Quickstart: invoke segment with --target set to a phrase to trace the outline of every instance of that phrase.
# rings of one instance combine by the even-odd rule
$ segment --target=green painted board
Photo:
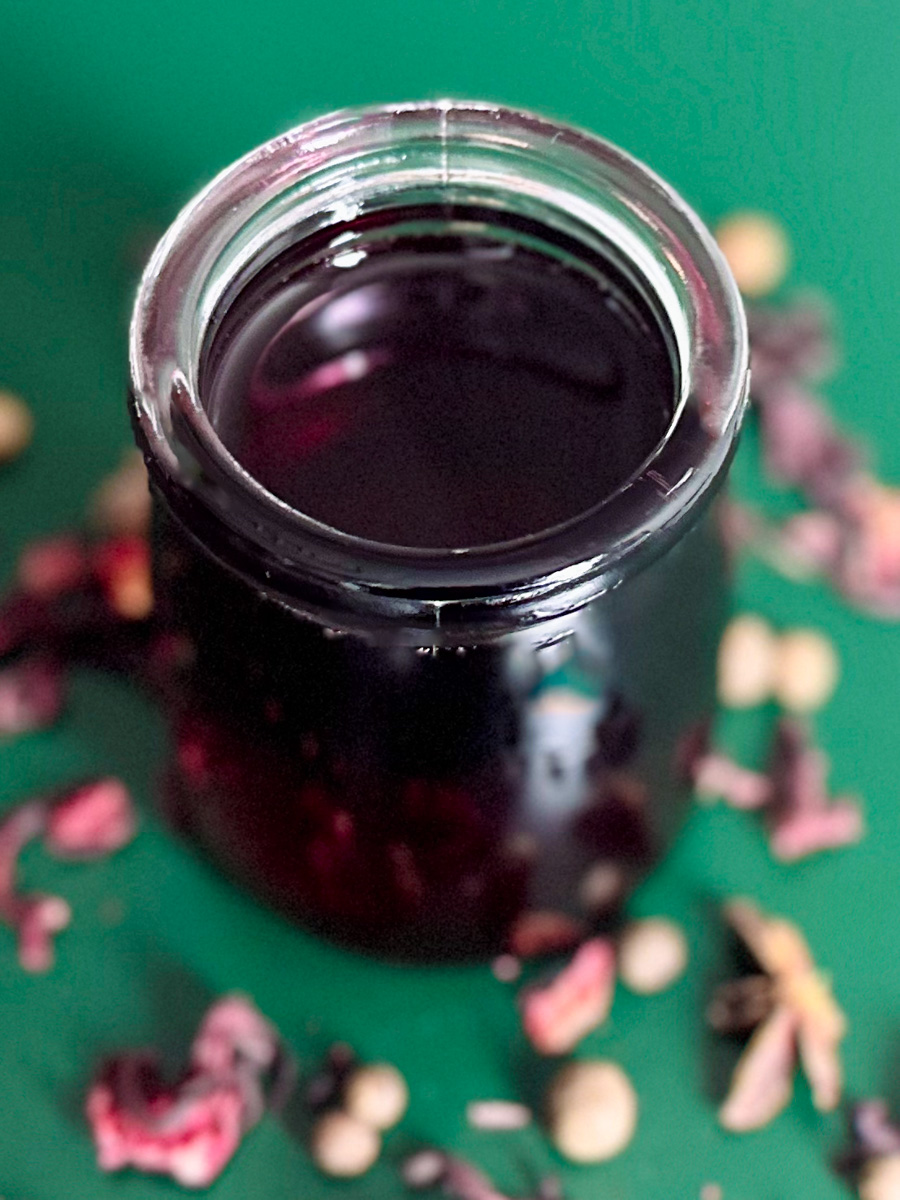
[[[309,3],[176,0],[45,0],[40,4],[3,5],[0,39],[0,383],[28,396],[38,419],[38,439],[26,459],[0,473],[0,569],[5,577],[26,540],[75,522],[90,490],[125,446],[125,328],[138,265],[180,204],[221,165],[304,116],[349,103],[453,93],[524,104],[591,127],[650,162],[712,219],[735,204],[768,207],[782,215],[794,238],[797,282],[828,289],[840,312],[847,365],[828,391],[841,418],[867,435],[886,477],[900,481],[900,409],[895,383],[900,318],[895,300],[900,269],[899,12],[893,0],[845,4],[807,0],[490,0]],[[538,1094],[541,1078],[518,1033],[512,993],[484,968],[412,969],[375,964],[314,941],[253,904],[163,831],[149,811],[165,740],[158,716],[124,685],[85,675],[59,728],[0,748],[0,805],[90,771],[118,772],[132,785],[147,814],[140,839],[100,867],[61,865],[35,853],[23,865],[29,883],[67,895],[76,913],[50,976],[29,979],[15,966],[11,940],[0,930],[0,1190],[7,1200],[148,1200],[177,1194],[174,1184],[132,1175],[105,1179],[96,1171],[80,1107],[95,1057],[121,1045],[160,1044],[177,1059],[209,998],[227,988],[249,990],[310,1067],[333,1037],[351,1041],[363,1056],[393,1059],[409,1076],[413,1101],[402,1131],[389,1138],[385,1160],[362,1182],[329,1185],[311,1169],[295,1119],[265,1121],[210,1193],[217,1200],[310,1200],[400,1197],[392,1162],[413,1139],[432,1139],[475,1158],[511,1191],[528,1192],[531,1171],[560,1166],[539,1133],[485,1134],[465,1129],[467,1099]],[[862,618],[819,587],[796,588],[754,564],[741,574],[738,600],[783,621],[827,626],[845,658],[845,683],[819,724],[838,788],[858,790],[866,799],[870,833],[864,846],[788,869],[771,864],[755,821],[721,810],[696,812],[673,855],[634,901],[635,912],[669,912],[688,926],[693,956],[691,973],[670,995],[643,1002],[619,993],[609,1025],[584,1043],[584,1052],[614,1055],[633,1074],[643,1105],[639,1134],[625,1155],[604,1167],[563,1171],[571,1200],[696,1200],[704,1182],[719,1182],[727,1200],[835,1200],[846,1192],[827,1166],[842,1140],[841,1120],[816,1116],[803,1083],[787,1113],[763,1133],[736,1139],[716,1129],[713,1090],[719,1059],[701,1024],[705,999],[721,967],[724,939],[712,906],[723,896],[745,891],[802,922],[851,1019],[846,1061],[851,1094],[887,1093],[900,1106],[900,915],[895,877],[900,860],[900,628]],[[735,477],[743,494],[761,493],[752,436],[743,445]],[[758,749],[758,721],[729,721],[728,738],[748,755]]]

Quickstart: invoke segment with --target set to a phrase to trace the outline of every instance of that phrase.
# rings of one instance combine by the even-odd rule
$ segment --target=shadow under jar
[[[154,578],[161,620],[184,641],[183,664],[166,697],[174,741],[166,794],[173,818],[229,872],[283,911],[328,935],[379,953],[435,959],[537,949],[610,919],[632,885],[673,839],[688,799],[675,762],[683,737],[712,710],[715,648],[727,607],[724,565],[711,502],[728,469],[746,398],[747,347],[739,296],[712,239],[682,200],[642,165],[600,139],[533,114],[462,101],[342,111],[296,128],[230,167],[185,209],[157,249],[143,280],[132,325],[133,414],[155,494]]]

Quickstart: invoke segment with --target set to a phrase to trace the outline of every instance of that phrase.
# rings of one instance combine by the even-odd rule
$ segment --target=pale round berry
[[[29,445],[33,437],[34,421],[31,411],[24,401],[14,393],[0,389],[0,463],[11,461],[19,456]]]
[[[638,1113],[638,1101],[634,1088],[625,1072],[616,1063],[606,1060],[582,1060],[568,1065],[558,1072],[551,1084],[547,1097],[546,1114],[551,1141],[562,1156],[575,1163],[593,1163],[607,1160],[621,1153],[631,1141],[636,1128]]]
[[[344,1107],[350,1115],[375,1129],[382,1130],[390,1129],[400,1121],[407,1109],[409,1098],[408,1087],[403,1076],[396,1067],[387,1063],[375,1063],[358,1067],[352,1072],[344,1091]]]
[[[725,219],[716,227],[715,236],[740,290],[746,297],[759,298],[775,290],[784,281],[790,262],[790,248],[786,234],[779,223],[766,214],[754,212],[739,212]]]
[[[717,692],[720,703],[726,707],[739,709],[755,707],[769,699],[773,688],[779,648],[778,639],[769,625],[763,618],[752,614],[744,614],[733,619],[726,628],[719,645],[717,667]]]
[[[360,1176],[369,1170],[377,1160],[381,1147],[380,1135],[373,1127],[342,1111],[331,1111],[320,1117],[313,1127],[310,1146],[312,1157],[317,1167],[326,1175],[344,1178]]]
[[[618,965],[619,975],[626,987],[634,993],[645,995],[660,993],[674,984],[684,974],[688,959],[688,946],[684,933],[679,925],[665,918],[651,918],[633,922],[626,927],[620,940]]]
[[[794,713],[812,713],[824,707],[833,695],[839,676],[839,661],[833,645],[828,637],[813,629],[794,629],[784,634],[779,642],[775,669],[774,690],[775,697],[782,707]]]

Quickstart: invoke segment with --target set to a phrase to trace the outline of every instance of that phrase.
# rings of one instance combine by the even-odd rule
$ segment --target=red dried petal
[[[245,1130],[245,1103],[241,1088],[235,1080],[204,1081],[201,1087],[190,1082],[177,1089],[165,1092],[150,1059],[141,1054],[130,1064],[126,1055],[109,1066],[87,1095],[86,1111],[95,1142],[99,1167],[110,1172],[130,1166],[148,1173],[167,1174],[184,1187],[196,1188],[207,1187],[216,1179],[233,1156]],[[135,1083],[138,1068],[151,1077],[145,1083],[147,1103],[135,1104],[136,1097],[124,1085]]]
[[[135,536],[123,536],[102,541],[94,550],[93,563],[95,575],[113,612],[126,620],[141,620],[147,618],[153,610],[153,599],[149,547],[146,539]]]
[[[213,1006],[202,1022],[192,1049],[190,1067],[182,1080],[168,1087],[159,1072],[156,1056],[144,1051],[123,1054],[106,1063],[90,1090],[85,1104],[101,1169],[112,1171],[130,1166],[149,1173],[168,1174],[184,1187],[209,1187],[236,1152],[243,1134],[258,1122],[266,1106],[262,1079],[284,1056],[276,1031],[245,998],[230,995]]]
[[[798,812],[785,817],[776,822],[770,834],[770,847],[774,857],[784,862],[792,862],[824,850],[837,848],[858,842],[864,834],[864,824],[860,808],[852,799],[834,801],[827,809]]]
[[[17,565],[17,581],[23,591],[46,600],[81,586],[87,580],[89,568],[88,557],[83,542],[75,537],[64,535],[33,543],[24,550]]]
[[[45,843],[48,850],[59,857],[72,858],[94,858],[112,853],[123,847],[134,837],[136,830],[136,814],[129,791],[121,781],[115,778],[105,778],[91,781],[61,795],[48,812]]]
[[[280,1038],[275,1028],[248,999],[238,994],[225,997],[212,1006],[205,1015],[192,1046],[191,1061],[194,1069],[215,1073],[232,1071],[239,1059],[249,1063],[258,1071],[265,1072],[273,1066],[280,1054]]]
[[[614,993],[616,969],[615,953],[612,941],[596,937],[584,943],[567,966],[546,986],[527,989],[522,1002],[522,1022],[524,1031],[536,1050],[543,1054],[560,1054],[568,1052],[585,1036],[604,1021],[610,1010]]]
[[[710,753],[695,761],[692,773],[694,787],[700,796],[713,798],[720,797],[733,808],[745,810],[760,809],[772,799],[772,784],[766,775],[744,768],[722,753]]]

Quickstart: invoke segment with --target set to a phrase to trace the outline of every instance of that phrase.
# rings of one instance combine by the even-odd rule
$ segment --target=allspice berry
[[[790,249],[787,237],[781,225],[769,215],[757,212],[738,212],[723,220],[716,228],[715,237],[740,290],[746,297],[759,298],[775,290],[785,280],[790,260]]]
[[[407,1084],[399,1069],[388,1063],[374,1063],[355,1068],[344,1088],[344,1107],[347,1113],[373,1128],[382,1131],[392,1128],[401,1120],[408,1106],[409,1096]]]
[[[816,630],[800,628],[786,632],[779,641],[774,678],[774,695],[781,706],[792,713],[807,714],[820,710],[831,698],[837,685],[839,674],[839,661],[833,645],[829,638]]]
[[[720,703],[729,708],[741,709],[754,707],[768,701],[773,689],[779,653],[779,641],[773,630],[763,618],[752,614],[744,614],[733,619],[727,627],[719,644],[717,666],[717,692]]]
[[[362,1175],[372,1167],[378,1158],[381,1148],[381,1139],[376,1129],[346,1112],[337,1110],[328,1112],[317,1120],[312,1131],[310,1147],[312,1158],[319,1169],[326,1175],[343,1178],[350,1178]]]
[[[594,1163],[613,1158],[625,1149],[632,1139],[636,1128],[638,1112],[638,1100],[631,1081],[621,1067],[612,1061],[595,1059],[574,1062],[561,1069],[551,1083],[546,1100],[546,1117],[551,1140],[560,1154],[574,1163]]]
[[[858,1194],[861,1200],[900,1200],[900,1153],[892,1153],[872,1159],[864,1166],[858,1185]]]
[[[688,947],[685,935],[679,924],[664,918],[649,918],[629,923],[623,932],[619,944],[618,969],[621,980],[630,991],[642,995],[651,995],[664,991],[683,975],[688,962]]]
[[[18,457],[29,445],[33,436],[34,420],[30,409],[20,397],[6,390],[0,390],[0,463],[8,462]]]

